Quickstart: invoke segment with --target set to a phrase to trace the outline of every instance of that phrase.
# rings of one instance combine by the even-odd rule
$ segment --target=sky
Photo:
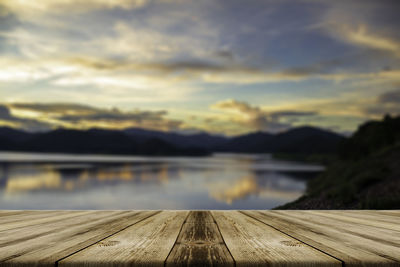
[[[0,124],[30,131],[44,131],[61,127],[66,128],[86,129],[94,127],[117,129],[132,127],[187,133],[203,131],[231,136],[257,131],[279,132],[303,125],[310,125],[342,133],[351,133],[362,123],[368,120],[382,118],[385,114],[398,115],[400,111],[400,1],[384,0],[296,0],[84,0],[0,0]]]

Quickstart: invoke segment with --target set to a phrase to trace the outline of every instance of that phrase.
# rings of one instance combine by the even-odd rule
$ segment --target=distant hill
[[[231,152],[262,153],[298,153],[302,154],[325,153],[332,153],[336,152],[338,145],[345,138],[337,134],[329,131],[328,131],[313,127],[300,127],[289,130],[289,131],[277,134],[272,134],[260,132],[253,133],[233,138],[230,141],[223,145],[218,147],[217,150]]]
[[[37,135],[31,138],[22,144],[28,151],[55,152],[62,152],[71,153],[75,152],[86,153],[105,153],[128,154],[137,154],[139,148],[136,142],[124,134],[116,131],[94,130],[83,131],[59,129],[57,130]]]
[[[2,139],[2,138],[14,141],[21,141],[26,140],[33,136],[34,134],[19,130],[8,127],[0,127],[0,139]]]
[[[134,136],[129,135],[121,131],[95,129],[91,129],[86,131],[62,129],[41,133],[31,134],[9,128],[0,128],[0,150],[40,152],[77,153],[106,154],[146,155],[166,155],[170,156],[181,155],[206,155],[210,152],[204,149],[187,147],[183,148],[177,147],[165,141],[158,138],[138,134]]]
[[[33,134],[18,130],[8,127],[0,127],[0,150],[14,150],[19,148],[19,144],[33,136]]]
[[[266,149],[259,147],[264,145],[265,143],[269,142],[273,139],[274,135],[268,133],[260,132],[256,132],[244,135],[231,138],[228,142],[215,147],[215,151],[216,150],[223,152],[227,152],[250,153],[258,153],[267,152]],[[272,151],[267,151],[270,152]]]
[[[261,132],[257,132],[231,138],[206,133],[190,134],[182,134],[170,132],[155,131],[136,128],[121,130],[92,129],[83,131],[79,130],[60,129],[42,133],[28,133],[3,126],[0,130],[0,150],[72,153],[89,153],[147,155],[206,155],[212,152],[257,153],[293,153],[298,154],[331,153],[335,152],[339,142],[344,138],[337,134],[320,129],[311,127],[296,128],[280,134],[272,134]]]
[[[400,209],[400,117],[393,118],[386,116],[383,121],[374,121],[368,122],[359,127],[358,131],[351,137],[342,143],[339,148],[339,159],[328,167],[325,172],[309,182],[306,194],[296,201],[278,208],[288,209]]]
[[[122,131],[130,136],[136,138],[140,138],[144,137],[149,138],[157,138],[181,148],[187,148],[194,147],[211,150],[215,147],[219,146],[228,142],[229,138],[221,136],[213,135],[206,133],[200,133],[187,135],[170,132],[155,131],[138,128],[129,128]]]

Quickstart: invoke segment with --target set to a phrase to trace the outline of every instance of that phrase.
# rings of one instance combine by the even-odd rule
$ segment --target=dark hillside
[[[7,131],[3,131],[3,135],[0,134],[0,150],[7,151],[44,152],[71,153],[98,154],[113,154],[136,155],[163,155],[167,156],[184,155],[197,156],[210,154],[208,150],[197,148],[181,148],[155,137],[150,137],[138,134],[133,135],[129,135],[121,131],[97,129],[91,129],[86,131],[76,130],[60,129],[44,133],[30,134],[17,130],[11,129],[11,131],[7,129]]]
[[[320,153],[323,154],[327,154],[336,153],[338,145],[344,138],[336,133],[313,127],[298,127],[279,134],[272,134],[260,132],[253,133],[233,138],[223,146],[216,149],[218,150],[231,152],[248,153],[278,153],[293,154],[308,155]]]
[[[339,160],[328,167],[326,171],[316,178],[309,182],[306,195],[294,202],[287,204],[279,208],[290,209],[400,209],[400,117],[394,118],[387,116],[383,121],[377,121],[369,122],[361,126],[357,132],[350,138],[341,144],[339,151]]]

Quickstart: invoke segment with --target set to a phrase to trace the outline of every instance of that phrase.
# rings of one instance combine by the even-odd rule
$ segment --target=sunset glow
[[[236,135],[256,131],[278,132],[302,125],[312,125],[346,134],[352,132],[364,121],[379,118],[388,113],[395,115],[400,113],[400,8],[399,1],[382,0],[333,1],[217,0],[192,1],[172,0],[130,0],[126,1],[32,0],[26,1],[0,0],[0,124],[32,131],[40,131],[62,127],[80,129],[97,127],[116,129],[139,127],[166,131],[189,132],[205,131],[225,135]]]

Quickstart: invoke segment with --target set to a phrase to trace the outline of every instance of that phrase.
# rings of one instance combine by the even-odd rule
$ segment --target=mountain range
[[[344,137],[333,132],[313,127],[306,126],[292,129],[286,132],[276,134],[257,132],[239,136],[229,137],[205,133],[191,134],[184,134],[158,131],[136,128],[129,128],[122,130],[113,130],[97,129],[81,130],[61,129],[40,133],[31,133],[7,127],[0,127],[0,150],[5,151],[55,152],[66,153],[120,154],[139,155],[205,155],[215,152],[250,153],[289,153],[302,154],[325,153],[334,153]]]

